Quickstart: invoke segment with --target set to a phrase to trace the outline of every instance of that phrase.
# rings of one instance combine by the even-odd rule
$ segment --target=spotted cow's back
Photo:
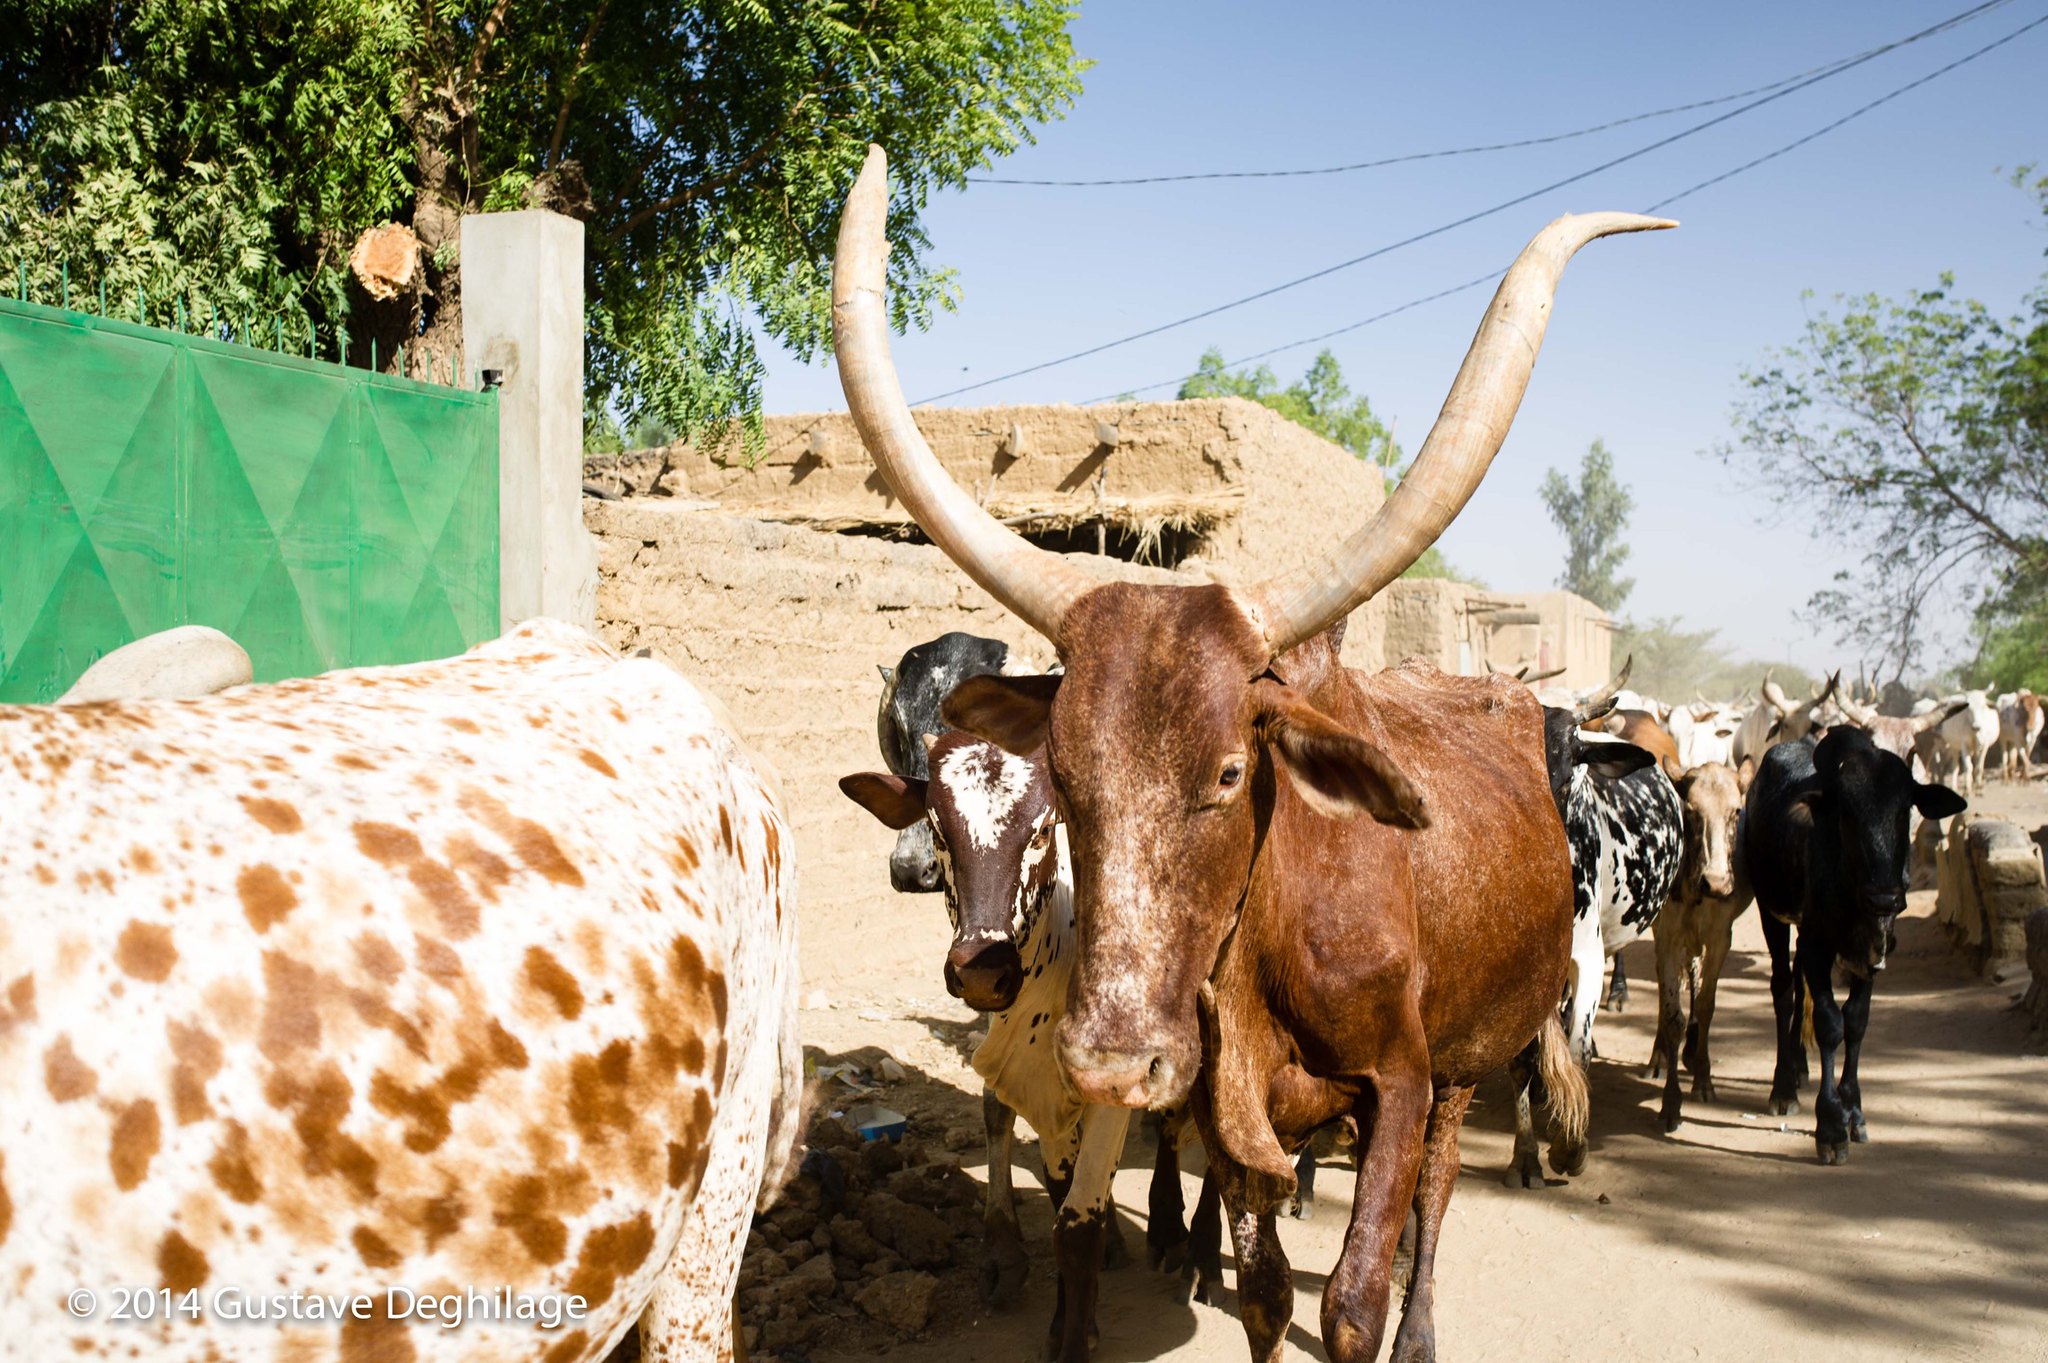
[[[407,1359],[593,1358],[636,1317],[681,1245],[662,1295],[686,1354],[724,1329],[730,1271],[756,1191],[787,1157],[796,1117],[795,899],[788,830],[742,749],[689,684],[654,661],[623,661],[580,631],[538,621],[456,660],[325,676],[187,702],[0,708],[0,1227],[0,1357]],[[393,1290],[583,1296],[587,1318],[559,1330],[391,1321]],[[282,1327],[221,1321],[224,1300],[293,1292],[374,1294],[370,1318]],[[115,1289],[166,1289],[201,1317],[115,1324]],[[78,1287],[99,1293],[94,1318],[74,1319],[66,1295]]]

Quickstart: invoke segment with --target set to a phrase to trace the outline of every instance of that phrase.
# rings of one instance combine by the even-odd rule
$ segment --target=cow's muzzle
[[[1071,1012],[1062,1022],[1057,1035],[1058,1055],[1074,1090],[1084,1102],[1131,1108],[1162,1110],[1178,1105],[1186,1099],[1197,1067],[1195,1055],[1165,1042],[1128,1048],[1091,1045],[1075,1026]]]
[[[1701,876],[1701,888],[1703,897],[1725,899],[1733,894],[1734,886],[1732,873],[1716,875],[1709,873]]]
[[[1014,1004],[1023,982],[1021,959],[1014,942],[1005,939],[954,944],[948,955],[943,974],[949,993],[980,1012],[1001,1012]]]
[[[928,824],[921,820],[899,832],[889,863],[892,888],[901,893],[927,893],[941,889],[941,869]]]

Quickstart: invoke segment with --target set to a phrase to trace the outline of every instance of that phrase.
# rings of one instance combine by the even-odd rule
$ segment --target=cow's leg
[[[1857,1143],[1867,1142],[1869,1138],[1860,1100],[1859,1060],[1861,1046],[1867,1027],[1875,980],[1873,975],[1852,976],[1847,999],[1842,1008],[1845,1039],[1844,1061],[1839,1089],[1850,1141]]]
[[[1254,1206],[1250,1172],[1219,1153],[1211,1157],[1210,1179],[1215,1182],[1232,1239],[1238,1270],[1239,1312],[1253,1363],[1278,1363],[1283,1356],[1285,1336],[1292,1317],[1292,1283],[1290,1266],[1277,1234],[1275,1215],[1269,1203],[1263,1211]]]
[[[1070,1182],[1055,1214],[1054,1237],[1059,1283],[1059,1303],[1047,1341],[1046,1356],[1062,1363],[1085,1363],[1098,1337],[1095,1316],[1106,1224],[1114,1214],[1111,1186],[1127,1133],[1130,1109],[1092,1105],[1083,1110],[1079,1147]]]
[[[1575,922],[1572,939],[1572,981],[1567,1003],[1567,1032],[1573,1057],[1584,1067],[1593,1053],[1593,1025],[1606,959],[1597,915],[1591,913]]]
[[[1541,1188],[1547,1186],[1541,1170],[1538,1143],[1533,1124],[1532,1089],[1537,1081],[1537,1043],[1533,1041],[1510,1063],[1509,1076],[1515,1096],[1515,1139],[1512,1160],[1504,1181],[1508,1188]]]
[[[1357,1117],[1366,1145],[1360,1156],[1352,1216],[1343,1247],[1322,1297],[1321,1333],[1331,1363],[1373,1363],[1384,1335],[1394,1250],[1405,1220],[1414,1202],[1433,1100],[1428,1060],[1418,1024],[1413,1027],[1414,1056],[1405,1056],[1394,1050],[1405,1038],[1389,1038],[1381,1073],[1362,1098]],[[1250,1293],[1241,1291],[1247,1269],[1240,1263],[1241,1296],[1248,1302]]]
[[[1784,1115],[1798,1112],[1799,1072],[1804,1063],[1802,999],[1799,978],[1793,968],[1790,926],[1766,912],[1760,912],[1762,928],[1771,957],[1771,988],[1777,1032],[1777,1054],[1769,1105],[1772,1114]]]
[[[1693,1055],[1691,1066],[1693,1073],[1692,1096],[1699,1101],[1715,1102],[1716,1094],[1713,1083],[1709,1039],[1719,979],[1731,947],[1734,915],[1718,904],[1708,911],[1709,922],[1706,928],[1699,987],[1694,1001],[1688,1035]]]
[[[1441,1225],[1459,1170],[1458,1137],[1473,1092],[1472,1088],[1450,1089],[1437,1097],[1428,1118],[1426,1143],[1414,1199],[1416,1237],[1409,1286],[1392,1353],[1392,1363],[1433,1363],[1435,1356],[1433,1321],[1433,1265]]]
[[[1042,1132],[1040,1138],[1045,1186],[1054,1214],[1056,1261],[1058,1249],[1057,1227],[1060,1209],[1066,1205],[1070,1194],[1083,1133],[1081,1122],[1076,1121],[1070,1129],[1050,1139]],[[1059,1271],[1057,1279],[1054,1316],[1049,1332],[1049,1340],[1056,1341],[1064,1334],[1066,1315],[1065,1272]]]
[[[1187,1258],[1189,1235],[1184,1221],[1185,1203],[1181,1182],[1178,1144],[1185,1113],[1147,1114],[1145,1122],[1155,1135],[1155,1157],[1148,1197],[1147,1247],[1149,1267],[1165,1273],[1177,1273]]]
[[[1283,1205],[1286,1215],[1293,1219],[1306,1220],[1312,1218],[1314,1205],[1314,1187],[1317,1171],[1316,1143],[1319,1132],[1312,1134],[1301,1150],[1295,1163],[1296,1189]]]
[[[1662,1074],[1664,1085],[1660,1118],[1665,1133],[1675,1132],[1682,1124],[1682,1100],[1680,1086],[1680,1053],[1686,1020],[1680,1006],[1682,980],[1689,974],[1690,943],[1689,918],[1667,905],[1653,926],[1659,993],[1659,1023],[1652,1050],[1651,1070]]]
[[[1835,998],[1830,974],[1833,962],[1833,951],[1821,950],[1813,939],[1801,940],[1797,963],[1813,1002],[1813,1022],[1820,1075],[1814,1103],[1816,1147],[1822,1164],[1845,1164],[1848,1153],[1848,1133],[1846,1117],[1835,1073],[1836,1052],[1844,1037],[1843,1015]]]
[[[1618,1013],[1624,1011],[1628,1000],[1629,992],[1621,956],[1618,952],[1613,958],[1611,982],[1607,992],[1606,1006],[1611,1011]]]
[[[984,1088],[983,1103],[988,1159],[988,1188],[985,1200],[981,1294],[991,1305],[1008,1305],[1022,1288],[1028,1275],[1028,1259],[1021,1233],[1012,1178],[1012,1151],[1016,1113],[1001,1102],[992,1090]]]
[[[1190,1224],[1187,1262],[1183,1269],[1183,1278],[1193,1300],[1205,1305],[1220,1305],[1223,1284],[1221,1258],[1222,1222],[1220,1185],[1212,1170],[1204,1176]]]

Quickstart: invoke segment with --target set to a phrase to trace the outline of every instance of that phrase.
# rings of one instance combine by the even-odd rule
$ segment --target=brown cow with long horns
[[[1333,1361],[1371,1360],[1383,1338],[1395,1242],[1412,1203],[1420,1229],[1395,1358],[1433,1357],[1432,1256],[1458,1163],[1457,1135],[1474,1086],[1541,1034],[1553,1059],[1564,1047],[1556,1015],[1566,976],[1573,904],[1567,848],[1545,770],[1541,708],[1526,688],[1499,678],[1455,678],[1418,665],[1364,677],[1342,667],[1326,631],[1406,569],[1466,503],[1503,440],[1540,347],[1558,274],[1577,248],[1598,236],[1671,225],[1624,213],[1563,217],[1540,233],[1509,270],[1413,469],[1375,518],[1320,569],[1253,587],[1103,585],[999,525],[947,476],[916,429],[887,355],[886,159],[872,148],[842,218],[834,276],[835,349],[849,407],[882,474],[928,535],[974,580],[1058,646],[1064,676],[970,679],[948,698],[948,722],[1019,753],[1043,746],[1073,850],[1079,947],[1074,993],[1056,1039],[1071,1081],[1084,1100],[1160,1109],[1190,1098],[1221,1187],[1238,1258],[1243,1319],[1255,1359],[1277,1358],[1291,1313],[1291,1276],[1274,1228],[1274,1208],[1295,1182],[1285,1151],[1335,1116],[1355,1115],[1362,1139],[1352,1223],[1323,1299],[1322,1334]]]

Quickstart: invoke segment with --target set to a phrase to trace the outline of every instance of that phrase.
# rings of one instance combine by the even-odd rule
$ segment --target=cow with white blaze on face
[[[231,690],[197,700],[0,708],[0,1093],[0,1355],[33,1359],[145,1356],[159,1359],[593,1360],[638,1322],[647,1359],[728,1358],[731,1294],[749,1218],[785,1171],[801,1119],[793,842],[764,775],[698,690],[658,662],[623,660],[581,630],[537,620],[455,659]],[[107,1283],[195,1293],[373,1293],[373,1316],[299,1331],[179,1314],[118,1326],[71,1316],[66,1292]],[[548,1334],[524,1325],[441,1329],[389,1317],[387,1287],[425,1294],[495,1289],[587,1299],[587,1317]]]
[[[1074,859],[1078,959],[1058,1045],[1065,1072],[1083,1100],[1160,1109],[1191,1100],[1238,1254],[1241,1313],[1255,1360],[1278,1358],[1292,1314],[1291,1278],[1273,1214],[1296,1180],[1287,1152],[1332,1118],[1355,1116],[1362,1146],[1351,1224],[1324,1296],[1322,1338],[1336,1363],[1364,1363],[1377,1355],[1384,1331],[1396,1239],[1412,1206],[1419,1230],[1395,1359],[1433,1358],[1433,1257],[1458,1164],[1457,1133],[1475,1085],[1545,1032],[1562,1039],[1556,1012],[1569,964],[1572,879],[1563,830],[1545,781],[1540,708],[1527,689],[1499,678],[1453,678],[1419,663],[1363,678],[1340,664],[1326,631],[1410,566],[1470,497],[1503,439],[1540,347],[1556,282],[1570,255],[1598,236],[1670,225],[1630,214],[1564,217],[1539,233],[1506,274],[1440,415],[1408,475],[1369,525],[1310,571],[1251,587],[1105,585],[1005,528],[948,478],[917,430],[886,357],[886,166],[874,148],[843,214],[834,273],[835,355],[856,425],[892,489],[929,535],[984,588],[1056,644],[1066,672],[1057,678],[972,678],[947,699],[947,720],[1014,753],[1043,751]]]
[[[1010,662],[1008,645],[1001,641],[954,631],[910,648],[894,667],[877,665],[884,684],[877,715],[877,737],[885,764],[893,775],[921,781],[928,778],[927,745],[946,728],[938,716],[941,701],[954,687],[970,676],[1005,672]],[[900,829],[889,863],[892,888],[902,893],[930,893],[941,889],[941,872],[927,820],[920,819]]]
[[[1821,1073],[1815,1106],[1817,1150],[1823,1164],[1846,1163],[1849,1143],[1868,1140],[1857,1067],[1876,978],[1892,945],[1894,921],[1905,908],[1909,812],[1937,820],[1963,812],[1966,801],[1948,787],[1917,782],[1896,755],[1880,750],[1862,730],[1846,727],[1773,748],[1761,764],[1747,796],[1741,861],[1758,903],[1771,956],[1771,982],[1779,1048],[1770,1097],[1772,1113],[1794,1113],[1807,1068],[1802,1034],[1805,1000],[1810,998]],[[1850,976],[1848,999],[1837,1004],[1832,976],[1838,961]],[[1839,1081],[1834,1070],[1836,1048],[1846,1047]]]
[[[949,992],[991,1017],[970,1062],[983,1080],[990,1178],[985,1209],[984,1296],[1000,1304],[1021,1288],[1028,1268],[1010,1176],[1014,1120],[1020,1112],[1038,1134],[1048,1191],[1055,1208],[1054,1238],[1059,1287],[1047,1341],[1048,1358],[1084,1363],[1096,1340],[1097,1275],[1109,1247],[1113,1264],[1122,1260],[1110,1187],[1127,1136],[1129,1109],[1079,1101],[1060,1073],[1052,1037],[1065,1008],[1076,953],[1071,869],[1042,754],[1015,754],[964,733],[949,730],[929,744],[929,780],[866,772],[841,779],[841,790],[889,827],[924,821],[930,828],[954,936],[943,973]]]

